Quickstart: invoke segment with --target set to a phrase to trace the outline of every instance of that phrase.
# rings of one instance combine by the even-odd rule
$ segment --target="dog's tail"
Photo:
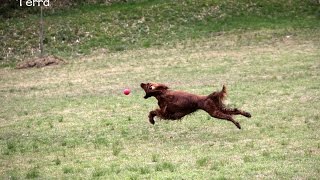
[[[223,104],[223,102],[227,96],[227,89],[225,85],[223,85],[223,87],[221,91],[219,92],[215,92],[211,93],[208,97],[216,102],[219,102],[219,104]]]

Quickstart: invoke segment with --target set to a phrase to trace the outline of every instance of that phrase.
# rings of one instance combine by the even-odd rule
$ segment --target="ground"
[[[26,60],[17,64],[16,68],[19,69],[24,69],[38,67],[36,68],[46,67],[44,66],[58,65],[66,63],[66,61],[62,59],[55,56],[42,56],[44,57],[39,57]]]
[[[320,56],[319,31],[308,31],[286,30],[282,31],[262,30],[247,32],[228,32],[220,34],[213,34],[208,38],[183,41],[173,45],[108,53],[103,51],[99,51],[79,59],[71,60],[68,64],[41,68],[19,70],[8,68],[0,68],[0,99],[2,106],[0,110],[0,179],[18,179],[33,178],[48,179],[89,178],[114,179],[276,179],[316,179],[320,174],[320,144],[319,139],[320,117],[318,109],[320,105]],[[157,121],[153,127],[148,121],[148,112],[157,106],[155,99],[143,99],[144,93],[138,84],[149,81],[165,83],[174,89],[205,95],[222,88],[222,84],[226,84],[229,92],[228,98],[229,106],[239,107],[251,113],[253,118],[237,117],[244,129],[239,130],[232,123],[209,117],[205,112],[199,111],[181,121]],[[127,96],[122,94],[123,88],[129,88],[133,91]]]

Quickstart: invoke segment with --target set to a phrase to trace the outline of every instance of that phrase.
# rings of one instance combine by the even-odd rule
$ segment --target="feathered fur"
[[[149,113],[149,120],[151,124],[155,124],[154,117],[156,116],[162,119],[173,120],[180,119],[186,115],[190,114],[200,109],[205,111],[215,118],[227,120],[233,122],[240,130],[241,128],[239,122],[235,121],[232,116],[235,115],[242,115],[247,117],[251,117],[250,113],[240,110],[236,108],[234,109],[226,108],[223,102],[227,95],[227,90],[224,84],[221,91],[211,93],[207,96],[196,95],[187,92],[170,90],[169,87],[163,84],[155,83],[141,83],[141,88],[145,91],[146,95],[143,97],[146,99],[153,96],[158,100],[159,109],[155,109]]]

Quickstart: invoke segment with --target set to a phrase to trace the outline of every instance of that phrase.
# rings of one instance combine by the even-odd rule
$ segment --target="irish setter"
[[[177,120],[183,117],[200,109],[204,110],[213,117],[225,120],[230,121],[236,125],[240,130],[241,128],[239,122],[235,121],[232,116],[235,115],[242,115],[249,118],[252,117],[250,113],[234,108],[235,109],[228,108],[222,103],[227,94],[225,85],[220,92],[214,92],[206,96],[202,96],[189,93],[181,91],[177,91],[169,90],[168,86],[163,84],[153,83],[141,83],[141,88],[145,91],[146,95],[143,97],[146,99],[153,96],[158,100],[158,104],[161,109],[156,109],[150,112],[148,117],[151,124],[155,124],[154,117],[156,116],[162,119],[171,120]]]

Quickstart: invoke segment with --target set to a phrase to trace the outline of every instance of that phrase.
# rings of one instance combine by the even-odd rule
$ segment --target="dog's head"
[[[166,85],[157,83],[141,83],[141,88],[145,91],[146,95],[143,97],[146,99],[152,96],[155,96],[160,95],[166,91],[168,89],[169,89]]]

